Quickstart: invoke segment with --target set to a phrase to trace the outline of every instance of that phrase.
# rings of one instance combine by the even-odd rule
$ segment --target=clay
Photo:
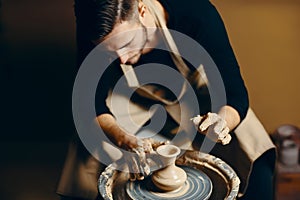
[[[163,145],[159,147],[158,147],[156,151],[160,158],[162,168],[154,172],[153,171],[152,177],[151,177],[154,184],[157,188],[163,191],[172,191],[180,189],[184,184],[187,178],[186,172],[182,169],[179,167],[175,165],[176,157],[180,154],[180,150],[177,146],[167,144],[169,145]]]
[[[113,164],[108,166],[99,178],[98,183],[99,191],[104,200],[132,200],[157,199],[157,200],[169,198],[170,199],[200,200],[207,199],[220,199],[233,200],[237,197],[239,189],[240,180],[234,170],[222,160],[211,155],[197,151],[186,150],[183,155],[176,159],[176,165],[183,167],[188,175],[188,178],[183,187],[176,191],[162,192],[155,190],[151,177],[147,177],[142,181],[135,181],[133,182],[129,181],[129,174],[125,172],[116,170],[115,166]],[[209,181],[202,181],[203,174],[205,174],[210,178],[213,185],[213,189],[210,194],[211,187],[209,185]],[[196,169],[199,173],[193,173]],[[196,193],[192,188],[197,189]],[[203,195],[201,191],[206,191]],[[199,185],[198,181],[203,185]],[[208,189],[204,190],[203,187]]]

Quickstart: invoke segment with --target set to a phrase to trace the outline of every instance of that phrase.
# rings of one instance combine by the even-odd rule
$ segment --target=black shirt
[[[240,116],[241,120],[244,119],[248,109],[249,104],[247,91],[240,73],[239,67],[231,46],[222,20],[214,6],[207,0],[159,0],[169,15],[168,16],[167,28],[177,31],[186,35],[197,41],[208,53],[215,63],[221,75],[225,88],[227,104],[231,106],[237,110]],[[123,75],[117,59],[106,71],[100,80],[96,96],[96,114],[110,113],[110,112],[105,103],[107,96],[108,89],[113,87],[116,82]],[[140,60],[134,67],[138,66],[144,63],[150,62],[155,63],[160,63],[176,68],[167,52],[164,52],[160,50],[153,50],[153,51],[142,56]],[[210,66],[204,66],[208,76],[209,81],[213,81],[214,76],[209,75]]]

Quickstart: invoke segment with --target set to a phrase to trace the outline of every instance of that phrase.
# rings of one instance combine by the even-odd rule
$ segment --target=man
[[[118,111],[108,103],[112,97],[111,92],[121,77],[125,75],[129,88],[131,82],[135,86],[133,96],[126,99],[130,104],[138,105],[146,110],[153,104],[158,103],[165,107],[167,111],[167,121],[161,132],[174,134],[183,132],[188,138],[189,126],[186,118],[200,114],[190,124],[194,123],[201,134],[196,135],[194,148],[203,142],[203,135],[207,135],[211,140],[218,143],[211,152],[233,166],[242,181],[240,189],[241,199],[272,199],[272,184],[273,162],[268,160],[274,156],[274,147],[267,136],[254,134],[250,130],[242,135],[238,134],[242,128],[237,127],[250,115],[247,91],[240,73],[239,67],[229,42],[225,28],[221,19],[213,5],[207,0],[110,0],[76,0],[75,5],[75,11],[77,23],[77,35],[79,51],[79,57],[80,63],[96,45],[100,44],[109,52],[115,53],[119,59],[113,61],[101,78],[96,95],[96,106],[97,120],[100,126],[112,143],[121,149],[142,153],[136,149],[142,149],[147,152],[146,146],[153,146],[153,140],[141,140],[135,135],[138,130],[120,126]],[[198,70],[178,55],[177,44],[173,41],[172,34],[166,28],[172,29],[188,36],[200,44],[208,53],[216,65],[222,79],[227,100],[214,107],[214,100],[206,97],[207,91],[211,92],[211,88],[218,90],[214,86],[215,76],[210,74],[212,64],[205,65]],[[148,84],[142,86],[132,82],[136,77],[137,66],[149,63],[160,63],[178,71],[186,78],[196,94],[199,105],[195,107],[186,96],[185,81],[179,81],[180,95],[175,95],[162,85]],[[89,188],[83,182],[74,184],[78,179],[71,181],[65,174],[65,169],[58,193],[67,196],[74,196],[86,199],[95,199],[97,194],[95,181],[99,173],[96,163],[93,170],[89,170],[89,175],[95,175],[90,180],[89,184],[94,185]],[[178,112],[175,106],[180,104],[181,97],[192,108],[197,108],[200,113],[186,114],[190,111]],[[141,128],[149,123],[150,118],[144,118],[137,128]],[[155,47],[170,46],[171,54]],[[90,160],[94,163],[97,162],[92,157],[79,162]],[[185,120],[185,124],[182,128],[179,118]],[[248,166],[241,166],[241,160],[245,160]],[[134,179],[148,174],[134,175]],[[174,144],[182,142],[182,136]],[[127,76],[129,71],[132,76]],[[69,185],[77,185],[73,188]],[[155,118],[155,112],[152,117]]]

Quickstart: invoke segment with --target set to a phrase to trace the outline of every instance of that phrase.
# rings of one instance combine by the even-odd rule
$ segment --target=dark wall
[[[1,2],[0,15],[0,72],[1,88],[0,101],[1,109],[0,113],[1,117],[0,130],[2,140],[63,140],[69,137],[74,130],[71,106],[72,100],[71,98],[73,81],[75,77],[75,58],[76,54],[75,43],[75,20],[73,12],[73,0],[5,0]]]

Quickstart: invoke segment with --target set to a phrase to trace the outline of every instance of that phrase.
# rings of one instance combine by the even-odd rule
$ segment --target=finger
[[[213,127],[209,127],[205,133],[205,136],[209,138],[211,140],[217,142],[218,140],[218,135],[214,132]]]
[[[223,140],[222,141],[223,146],[224,145],[228,144],[231,140],[232,138],[230,134],[228,134],[228,136],[227,134]]]
[[[221,134],[223,130],[227,127],[227,124],[225,120],[220,117],[218,121],[217,122],[214,127],[214,131],[218,134]]]
[[[204,117],[203,117],[199,115],[195,116],[197,117],[191,118],[191,119],[194,125],[198,127],[201,121]]]
[[[144,170],[144,174],[142,175],[147,176],[149,175],[151,171],[150,167],[148,163],[148,160],[146,165],[144,165],[143,170]]]
[[[136,173],[137,180],[144,180],[144,175],[142,173],[138,173],[137,175]]]
[[[143,175],[143,176],[147,176],[149,175],[151,171],[148,159],[147,158],[145,152],[141,158],[140,156],[140,164],[142,168],[141,171]]]
[[[151,138],[145,138],[147,139],[143,139],[143,151],[147,153],[149,153],[153,151],[153,143],[157,143],[158,142]]]
[[[163,141],[161,141],[153,140],[152,147],[152,151],[151,152],[157,149],[159,146],[168,144],[171,142],[167,140]]]
[[[146,156],[144,157],[140,157],[139,163],[140,169],[139,167],[140,173],[141,174],[144,176],[146,176],[150,174],[150,168],[148,164],[148,160],[147,160]]]
[[[131,161],[127,161],[127,163],[129,171],[129,174],[130,178],[129,176],[130,181],[135,181],[136,179],[136,173],[134,173],[135,169],[134,168],[134,164],[132,159],[129,160]]]
[[[205,120],[200,124],[199,129],[200,131],[204,131],[208,129],[207,128],[217,122],[219,117],[216,113],[208,113]]]
[[[139,156],[138,164],[139,168],[138,179],[140,180],[144,179],[144,176],[148,175],[148,167],[146,161],[147,163],[145,156]]]
[[[135,181],[136,179],[134,173],[132,173],[133,169],[132,168],[132,162],[130,156],[129,157],[126,153],[125,155],[123,155],[122,159],[119,160],[119,163],[124,164],[128,167],[129,180],[131,181]]]
[[[143,180],[144,178],[144,173],[143,168],[138,161],[137,161],[135,165],[136,167],[136,171],[134,173],[136,179],[139,180]]]
[[[127,162],[130,174],[130,179],[131,181],[135,181],[138,177],[139,178],[138,174],[140,173],[140,168],[136,153],[131,153],[131,156],[130,154],[127,160],[129,161]]]
[[[139,170],[137,176],[138,180],[143,180],[144,178],[144,176],[146,176],[150,174],[150,168],[148,164],[147,158],[146,157],[146,153],[145,153],[143,148],[132,149],[136,154],[136,162]]]
[[[223,139],[229,134],[229,128],[227,127],[225,127],[218,136],[218,139],[222,140]]]
[[[130,181],[135,181],[136,179],[136,175],[133,173],[129,173],[130,177],[129,178]]]
[[[134,153],[135,153],[133,157],[134,161],[135,164],[136,162],[137,170],[138,171],[134,171],[137,173],[141,173],[141,160],[142,162],[145,158],[145,153],[142,147],[140,147],[132,149]]]

